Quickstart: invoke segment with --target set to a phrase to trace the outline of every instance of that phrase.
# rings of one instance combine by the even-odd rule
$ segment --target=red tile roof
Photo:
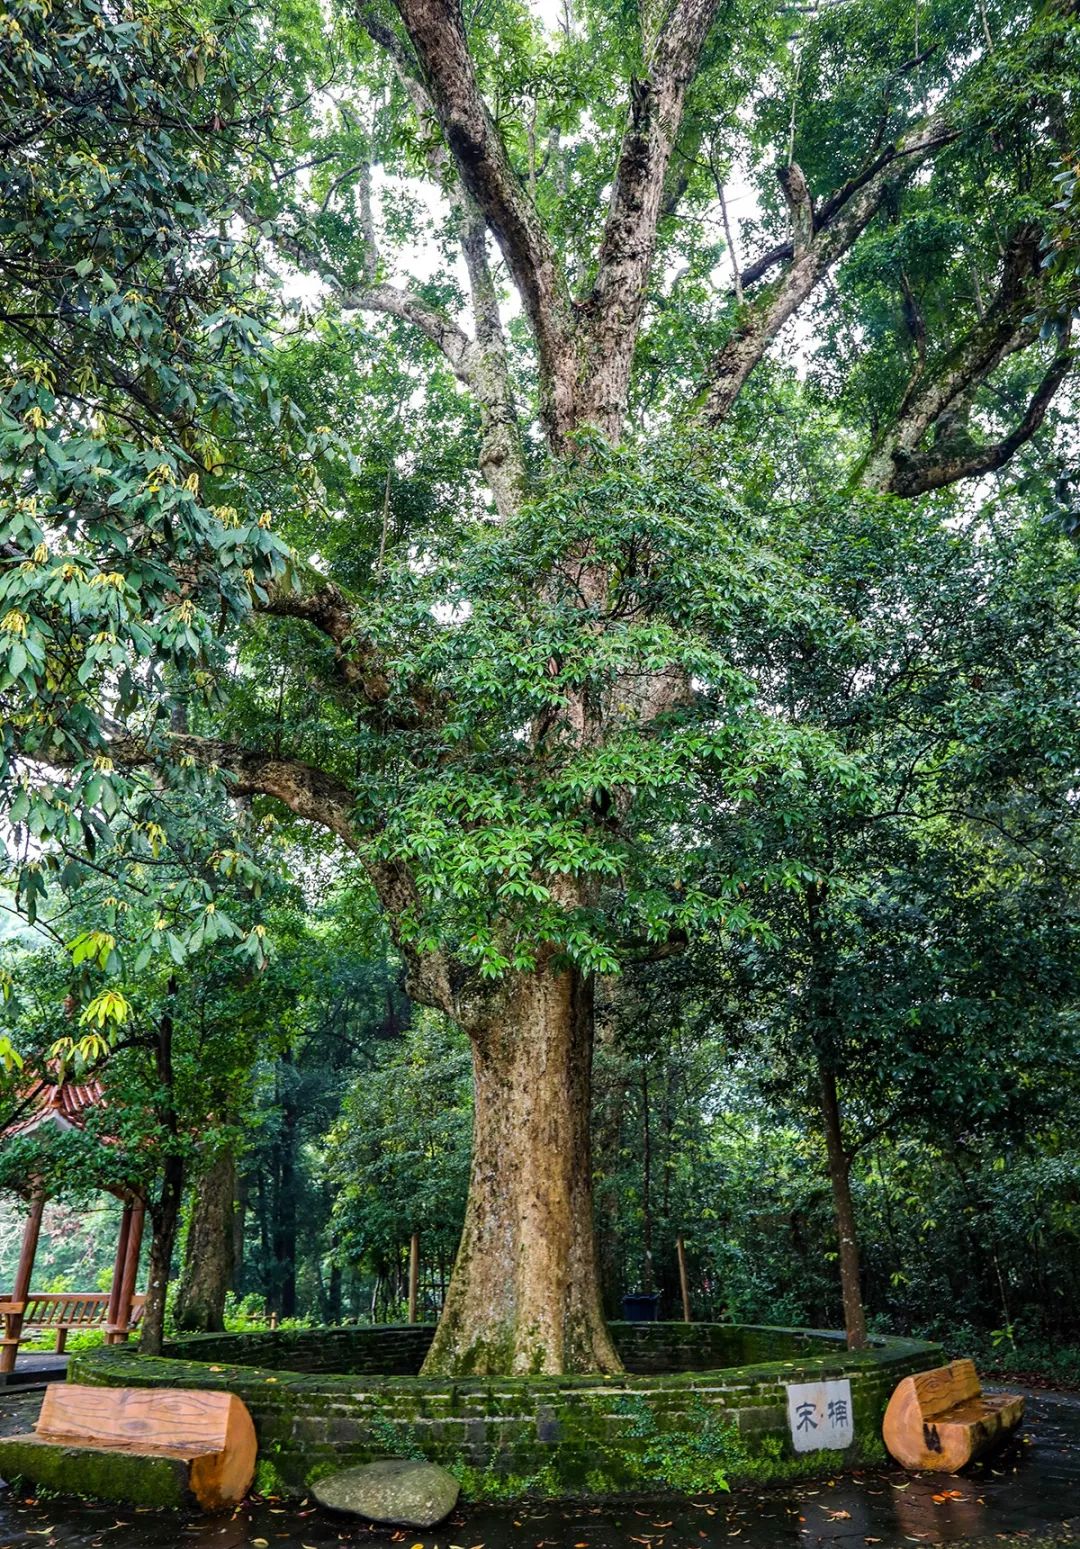
[[[0,1130],[0,1138],[9,1138],[30,1133],[49,1123],[61,1130],[84,1129],[88,1112],[104,1103],[104,1094],[100,1083],[95,1080],[83,1083],[66,1080],[59,1083],[42,1078],[37,1080],[21,1094],[16,1116]]]

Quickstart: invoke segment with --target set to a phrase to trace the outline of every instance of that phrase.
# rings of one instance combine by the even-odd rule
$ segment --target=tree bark
[[[234,1202],[236,1190],[236,1165],[232,1148],[221,1147],[197,1183],[186,1245],[184,1267],[175,1307],[176,1327],[186,1332],[220,1332],[224,1330],[224,1312],[226,1296],[232,1280],[234,1260]]]
[[[185,1168],[178,1137],[178,1124],[174,1099],[173,1037],[174,1027],[172,1008],[177,992],[177,983],[174,975],[168,982],[166,1008],[158,1020],[155,1056],[159,1084],[163,1095],[159,1115],[166,1136],[160,1189],[156,1201],[151,1201],[148,1207],[152,1223],[152,1238],[149,1258],[147,1286],[139,1349],[142,1354],[159,1355],[162,1347],[166,1298],[181,1208]]]
[[[623,1122],[629,1091],[629,1073],[626,1059],[619,1046],[617,1018],[615,1012],[620,981],[611,977],[606,983],[595,1021],[595,1046],[601,1055],[594,1083],[592,1134],[594,1161],[595,1213],[602,1304],[608,1317],[615,1318],[620,1315],[622,1293],[626,1288],[622,1271],[621,1246],[618,1229],[618,1177],[623,1139]]]
[[[833,1072],[821,1064],[820,1073],[822,1108],[830,1179],[838,1234],[839,1258],[845,1327],[848,1348],[854,1350],[864,1349],[867,1342],[865,1311],[862,1299],[860,1265],[855,1216],[850,1184],[850,1158],[844,1148],[836,1076]]]
[[[482,1024],[471,1027],[475,1085],[474,1139],[470,1191],[462,1237],[443,1312],[424,1369],[424,1375],[595,1372],[622,1370],[602,1317],[593,1221],[589,1127],[593,1004],[591,983],[575,972],[551,970],[520,977],[510,983]]]
[[[296,1168],[297,1136],[297,1116],[292,1054],[287,1050],[281,1057],[279,1069],[284,1069],[284,1079],[280,1085],[281,1116],[279,1137],[276,1148],[276,1164],[277,1182],[273,1233],[274,1275],[277,1307],[283,1317],[294,1318],[297,1311],[296,1261],[297,1257],[297,1191]]]
[[[165,1157],[162,1182],[158,1200],[150,1209],[153,1228],[149,1259],[146,1297],[139,1347],[141,1354],[160,1355],[163,1341],[165,1306],[182,1200],[184,1166],[182,1157],[171,1154]]]

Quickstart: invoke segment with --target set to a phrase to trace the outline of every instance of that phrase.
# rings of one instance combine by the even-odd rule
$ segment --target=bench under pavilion
[[[103,1184],[103,1188],[120,1199],[123,1206],[110,1292],[32,1293],[31,1283],[47,1194],[39,1179],[29,1177],[20,1192],[29,1204],[12,1294],[0,1293],[0,1380],[14,1371],[19,1348],[28,1335],[47,1330],[56,1332],[56,1353],[63,1354],[69,1330],[104,1329],[106,1344],[125,1342],[143,1314],[144,1297],[135,1292],[145,1217],[145,1200],[136,1189]],[[101,1083],[38,1078],[21,1093],[15,1115],[0,1131],[0,1143],[53,1127],[58,1132],[85,1130],[89,1114],[105,1105]]]

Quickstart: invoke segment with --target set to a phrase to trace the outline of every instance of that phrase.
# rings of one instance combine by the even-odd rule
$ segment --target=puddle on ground
[[[793,1487],[733,1491],[731,1495],[680,1503],[642,1501],[597,1507],[567,1505],[458,1511],[435,1531],[360,1528],[315,1508],[266,1502],[249,1504],[228,1515],[200,1517],[73,1501],[20,1499],[9,1490],[0,1491],[0,1549],[268,1549],[333,1549],[353,1544],[362,1549],[623,1549],[701,1549],[706,1544],[731,1549],[810,1549],[833,1544],[849,1549],[878,1544],[884,1549],[1054,1528],[1080,1512],[1080,1396],[1030,1393],[1021,1438],[1009,1451],[961,1476],[905,1475],[897,1471],[865,1471]],[[0,1393],[0,1428],[13,1428],[17,1409],[25,1416],[30,1394],[13,1400]]]

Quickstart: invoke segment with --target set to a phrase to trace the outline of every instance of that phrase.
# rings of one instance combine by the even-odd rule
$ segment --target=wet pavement
[[[1058,1533],[1074,1518],[1080,1532],[1080,1394],[1031,1392],[1019,1441],[1007,1452],[961,1476],[905,1475],[898,1471],[865,1471],[794,1487],[735,1491],[730,1495],[692,1501],[621,1504],[596,1507],[539,1504],[514,1510],[470,1509],[457,1512],[435,1531],[360,1528],[311,1506],[266,1501],[249,1503],[228,1515],[199,1517],[84,1502],[22,1498],[0,1489],[0,1549],[227,1549],[335,1549],[354,1544],[360,1549],[648,1549],[788,1549],[881,1547],[887,1549],[1020,1535],[1020,1540]],[[0,1393],[0,1432],[30,1429],[39,1408],[40,1394]]]
[[[38,1385],[44,1381],[63,1381],[68,1365],[68,1356],[45,1351],[28,1351],[24,1349],[17,1354],[15,1370],[7,1374],[0,1374],[0,1387]]]

